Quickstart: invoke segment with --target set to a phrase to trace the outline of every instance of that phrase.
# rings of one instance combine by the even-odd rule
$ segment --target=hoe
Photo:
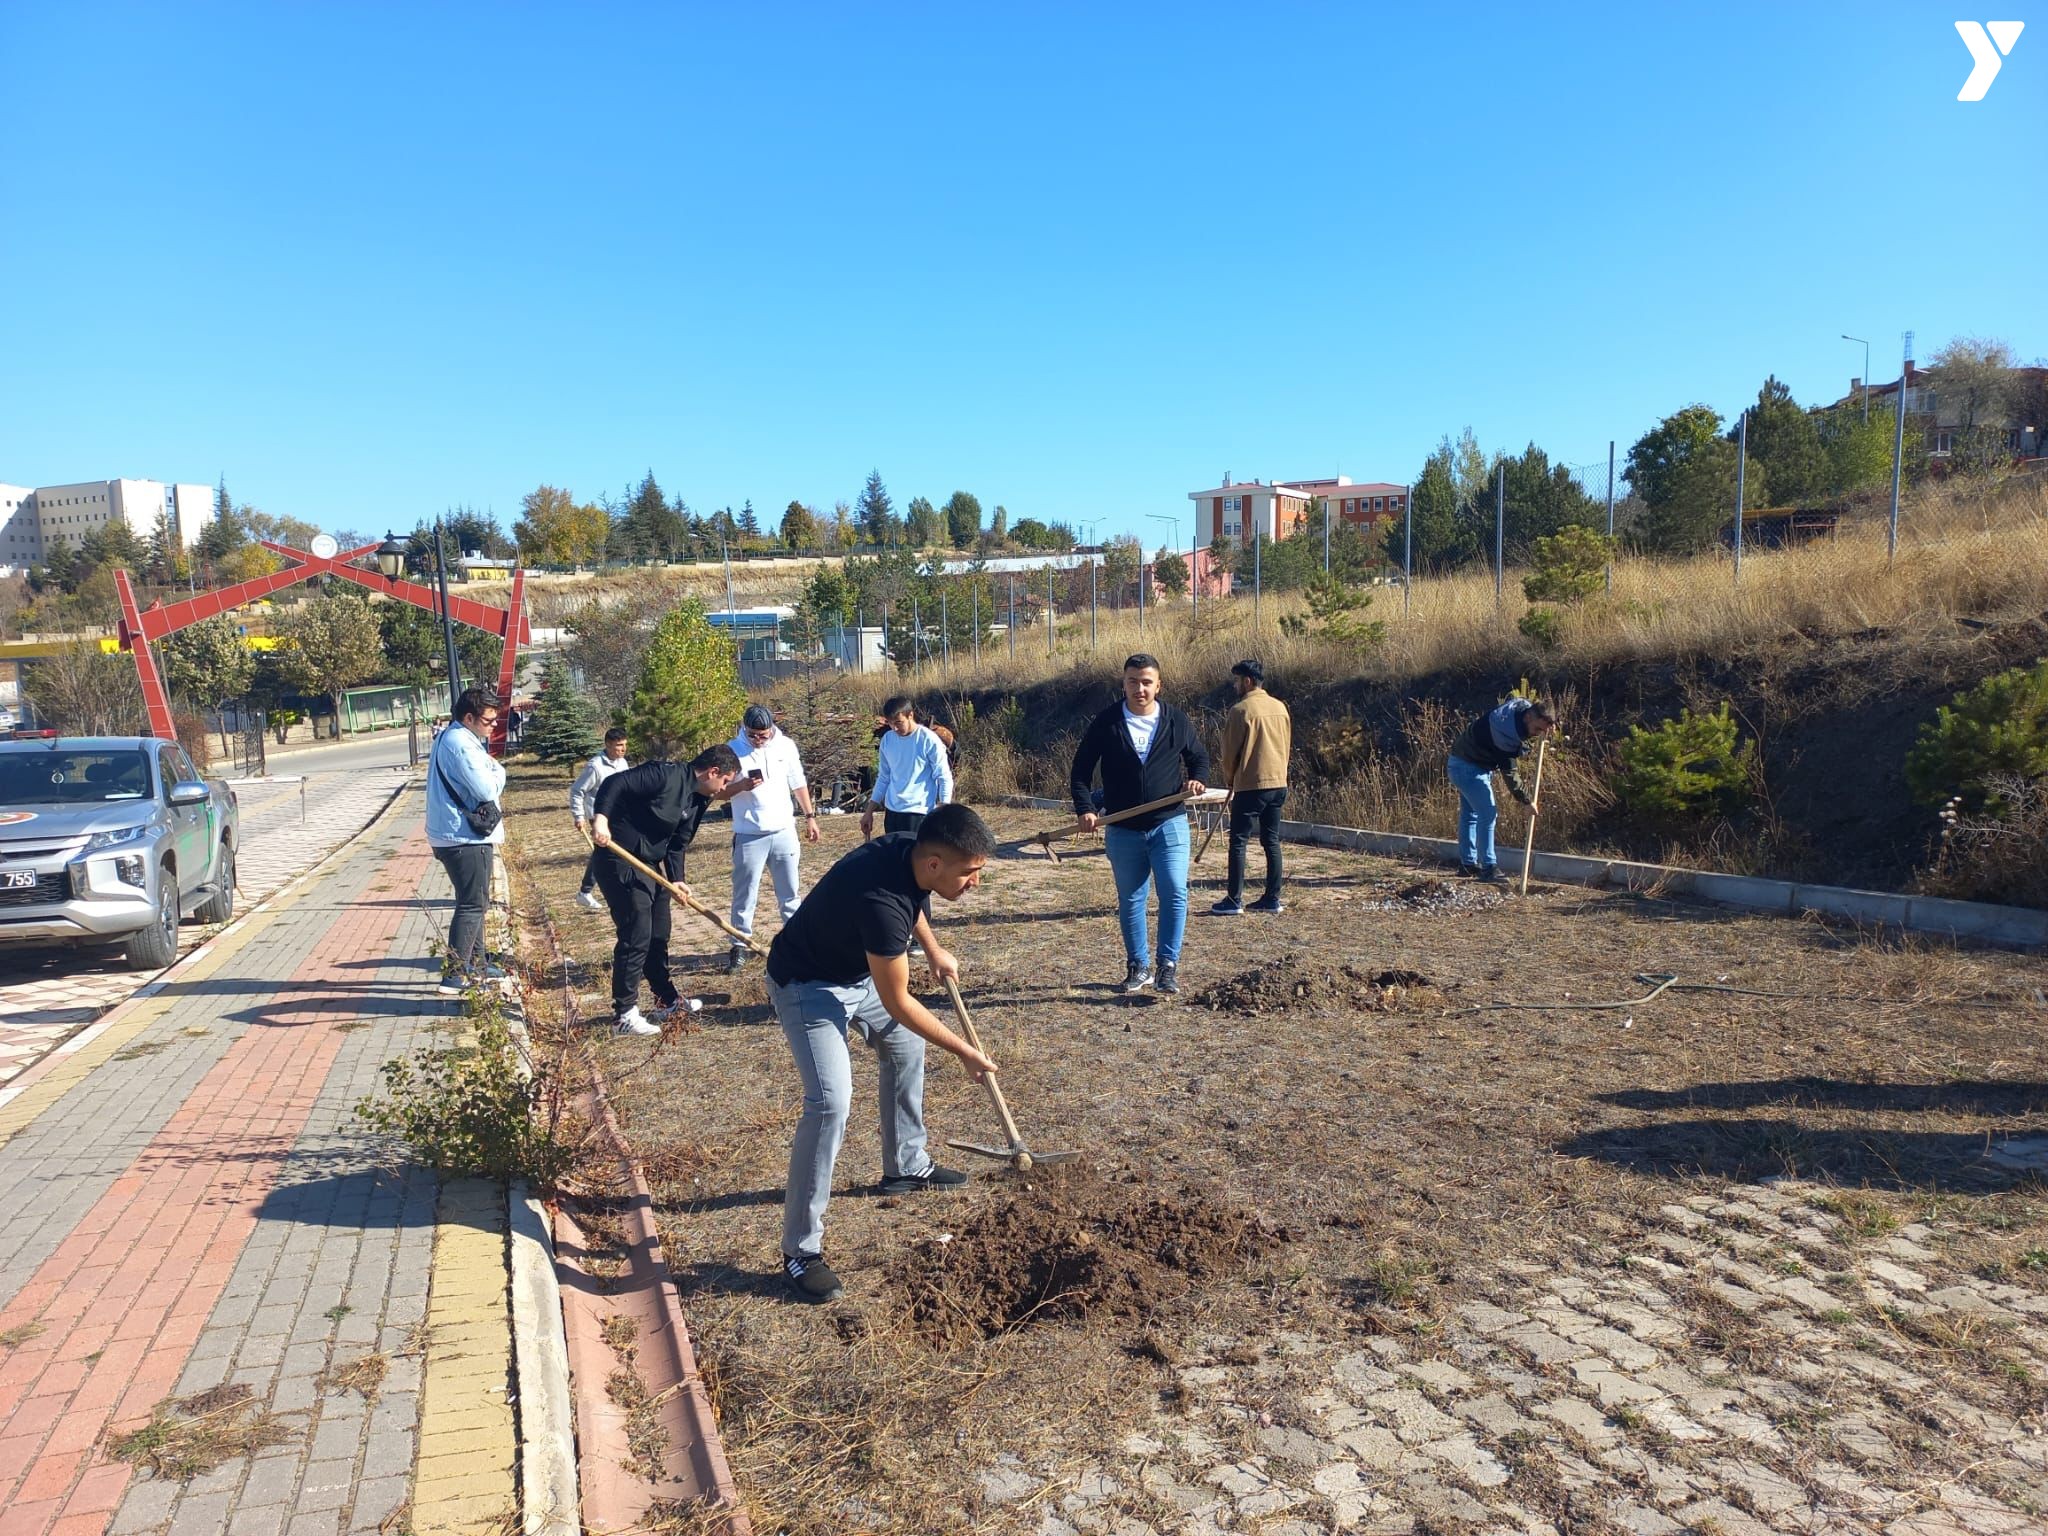
[[[1193,803],[1199,805],[1221,804],[1229,798],[1225,791],[1207,790],[1198,795],[1182,792],[1138,805],[1119,812],[1099,817],[1096,823],[1097,829],[1168,806]],[[1077,821],[1063,827],[1046,831],[1023,840],[1023,846],[1036,842],[1055,863],[1059,862],[1059,856],[1052,843],[1088,830],[1081,822]]]
[[[1009,1143],[1005,1149],[959,1140],[948,1141],[950,1147],[1008,1163],[1018,1173],[1029,1173],[1034,1166],[1058,1164],[1074,1160],[1081,1155],[1075,1151],[1047,1151],[1034,1153],[1023,1140],[994,1076],[982,1079]],[[948,977],[945,984],[963,1037],[977,1050],[983,1048],[956,981]]]

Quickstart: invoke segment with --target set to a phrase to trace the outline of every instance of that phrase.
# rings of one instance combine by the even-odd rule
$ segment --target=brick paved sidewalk
[[[244,911],[266,899],[356,834],[387,805],[404,781],[400,774],[386,772],[327,776],[307,784],[303,806],[298,783],[239,786],[242,840],[238,864],[237,911]],[[152,981],[151,973],[130,971],[116,950],[0,950],[0,1085],[5,1085],[49,1052]],[[188,954],[218,930],[190,923],[181,932],[181,954]]]
[[[406,1516],[416,1532],[477,1529],[515,1507],[502,1195],[493,1187],[439,1182],[356,1122],[352,1106],[376,1089],[380,1064],[455,1023],[457,1004],[434,995],[431,947],[445,923],[446,882],[418,833],[417,796],[407,795],[326,872],[237,930],[150,995],[117,1009],[85,1048],[39,1063],[0,1105],[0,1536],[134,1532],[322,1533],[379,1531],[412,1500],[424,1381],[437,1449],[433,1505]],[[250,1408],[215,1410],[223,1423],[261,1409],[277,1415],[278,1441],[184,1481],[140,1471],[107,1453],[112,1435],[144,1425],[170,1401],[220,1387],[247,1390]],[[464,1457],[459,1488],[448,1483],[450,1453]]]

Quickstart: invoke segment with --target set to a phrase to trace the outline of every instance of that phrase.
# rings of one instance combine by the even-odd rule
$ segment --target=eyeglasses
[[[755,742],[764,742],[772,738],[773,732],[772,728],[760,730],[748,729],[745,733],[748,740]]]

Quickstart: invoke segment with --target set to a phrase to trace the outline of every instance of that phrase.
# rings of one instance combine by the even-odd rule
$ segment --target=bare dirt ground
[[[1181,998],[1124,1002],[1109,989],[1122,963],[1102,856],[1004,855],[976,894],[935,914],[1027,1138],[1088,1156],[1025,1180],[983,1163],[963,1195],[881,1199],[872,1060],[856,1049],[856,1103],[828,1222],[827,1249],[849,1292],[824,1309],[783,1302],[773,1273],[797,1081],[757,975],[681,977],[707,1000],[699,1030],[654,1045],[593,1034],[628,1136],[644,1160],[737,1477],[761,1532],[824,1533],[1591,1532],[2015,1533],[2048,1531],[2048,1063],[2043,962],[1573,887],[1445,894],[1440,874],[1352,854],[1289,848],[1288,912],[1277,918],[1209,919],[1224,871],[1221,839],[1197,868]],[[602,1019],[610,923],[570,905],[583,858],[553,774],[516,771],[506,802],[522,902],[546,901],[562,933],[585,1014]],[[927,1080],[933,1138],[999,1139],[980,1090],[947,1058]],[[690,865],[707,900],[727,891],[725,826],[710,824]],[[677,952],[711,967],[724,940],[679,915]],[[859,835],[849,818],[806,854],[806,885]],[[998,832],[1018,838],[1050,818],[1003,810]]]

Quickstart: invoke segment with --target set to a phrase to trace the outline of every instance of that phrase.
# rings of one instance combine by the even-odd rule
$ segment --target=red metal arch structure
[[[376,553],[376,543],[323,557],[264,539],[261,546],[297,564],[270,574],[170,604],[157,603],[141,610],[127,572],[117,569],[115,575],[121,609],[119,636],[121,647],[133,654],[152,736],[176,739],[168,696],[151,645],[183,629],[319,575],[338,577],[385,596],[438,614],[440,605],[434,588],[353,566],[349,562]],[[451,594],[448,600],[449,618],[502,638],[503,648],[497,683],[498,696],[510,704],[519,645],[532,643],[530,629],[523,607],[523,570],[514,570],[508,608],[499,608]],[[502,754],[509,726],[502,713],[489,744],[493,754]]]

